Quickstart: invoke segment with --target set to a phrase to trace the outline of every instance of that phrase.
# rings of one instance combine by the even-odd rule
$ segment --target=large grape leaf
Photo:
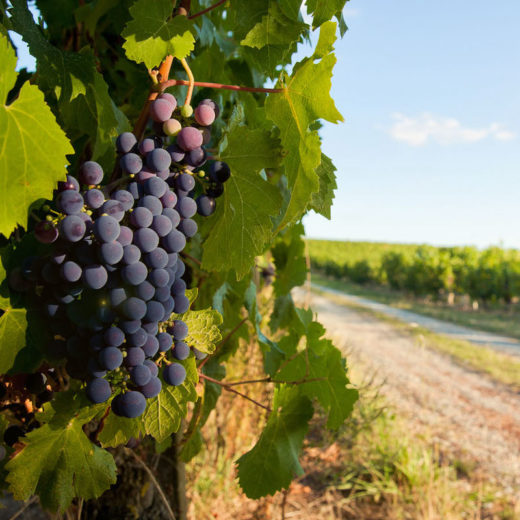
[[[289,201],[279,228],[298,219],[306,210],[314,193],[319,191],[319,180],[316,169],[321,162],[321,155],[319,138],[316,132],[310,130],[311,125],[321,118],[334,123],[343,120],[330,95],[332,72],[336,59],[331,52],[331,28],[337,25],[331,21],[322,26],[322,35],[317,46],[317,54],[296,64],[291,76],[280,81],[277,86],[283,89],[282,93],[270,94],[266,102],[266,115],[280,130],[283,147],[288,151],[283,163],[291,192]]]
[[[188,335],[185,340],[190,347],[194,347],[200,351],[209,354],[213,353],[217,344],[222,338],[219,327],[222,323],[222,315],[217,311],[210,308],[200,310],[188,311],[178,318],[182,320],[188,325]]]
[[[236,126],[226,136],[227,147],[220,154],[220,159],[228,163],[231,170],[231,178],[226,182],[224,194],[217,202],[217,210],[212,219],[214,223],[204,244],[202,267],[208,270],[223,271],[234,269],[239,279],[253,266],[254,257],[261,253],[272,236],[272,219],[278,215],[281,205],[281,197],[277,188],[264,180],[259,174],[262,169],[275,167],[280,163],[281,155],[278,141],[262,130],[250,130],[243,126]]]
[[[116,466],[111,454],[91,443],[81,427],[99,414],[103,406],[85,406],[82,400],[78,398],[77,392],[69,391],[50,404],[44,413],[38,415],[38,420],[46,424],[34,430],[21,439],[25,447],[7,464],[9,489],[16,500],[27,500],[32,494],[38,494],[43,507],[52,511],[64,511],[76,496],[89,500],[98,497],[116,481]]]
[[[181,362],[186,368],[187,376],[185,382],[181,385],[174,387],[163,382],[162,390],[159,395],[149,400],[145,412],[142,417],[142,427],[145,433],[150,435],[155,438],[158,442],[163,442],[166,438],[179,429],[182,419],[187,415],[187,401],[196,401],[197,397],[195,385],[198,381],[198,375],[194,356],[192,356],[185,361]]]
[[[137,438],[141,431],[141,419],[137,418],[131,419],[115,415],[111,410],[105,420],[104,426],[98,436],[98,439],[103,447],[116,447],[127,443],[132,438]]]
[[[11,105],[5,105],[8,92],[14,85],[16,78],[15,68],[17,60],[13,49],[5,36],[0,35],[0,61],[2,68],[0,81],[0,233],[8,236],[17,225],[26,226],[28,207],[37,199],[50,197],[57,182],[65,177],[67,161],[66,155],[74,152],[65,134],[60,128],[45,101],[43,94],[36,86],[25,83],[20,90],[19,96]]]
[[[170,55],[180,59],[188,56],[194,47],[195,40],[191,30],[193,23],[184,16],[178,16],[172,17],[173,5],[171,0],[155,0],[151,2],[147,0],[137,0],[130,9],[131,19],[126,26],[122,34],[125,41],[123,46],[129,59],[133,60],[139,63],[142,62],[149,68],[160,65],[165,56]]]
[[[330,220],[331,216],[331,208],[334,198],[334,191],[337,187],[335,171],[336,173],[336,168],[329,157],[322,153],[321,158],[321,162],[316,171],[319,181],[319,190],[312,194],[310,209],[324,216]]]
[[[288,487],[294,476],[301,475],[303,471],[298,459],[308,427],[308,423],[313,414],[313,408],[309,399],[299,394],[298,388],[281,387],[276,389],[273,404],[273,410],[259,439],[254,447],[237,461],[239,483],[247,496],[254,499],[267,495],[271,495],[280,490]]]
[[[348,0],[307,0],[306,3],[308,13],[313,15],[313,26],[314,28],[318,27],[335,15],[340,16],[343,8]]]

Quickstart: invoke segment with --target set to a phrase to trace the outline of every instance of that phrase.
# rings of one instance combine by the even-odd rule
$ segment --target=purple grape
[[[159,237],[163,237],[171,232],[173,228],[173,224],[171,220],[167,216],[163,215],[158,215],[153,217],[153,221],[151,225],[151,229],[155,231]]]
[[[163,196],[169,188],[168,187],[167,183],[163,180],[157,177],[152,177],[144,182],[144,189],[146,194],[155,196],[159,198]]]
[[[41,221],[36,224],[34,232],[37,240],[42,243],[47,244],[55,242],[59,235],[58,230],[54,225],[49,222]]]
[[[119,348],[115,347],[106,347],[100,351],[98,358],[99,363],[102,368],[108,370],[114,370],[119,367],[120,367],[123,361],[123,355]]]
[[[162,213],[163,207],[161,201],[156,197],[152,195],[146,195],[139,200],[139,207],[144,207],[150,210],[153,216],[159,215]]]
[[[147,321],[151,322],[160,321],[164,313],[164,309],[161,303],[152,300],[147,302],[147,310],[146,314],[144,318]]]
[[[164,249],[158,247],[156,249],[145,255],[144,261],[148,267],[155,269],[160,268],[165,268],[168,262],[168,255]]]
[[[144,345],[146,341],[147,337],[147,333],[146,332],[143,328],[139,328],[136,332],[128,335],[127,340],[129,346],[134,347],[140,347]]]
[[[162,123],[170,119],[175,108],[175,106],[167,99],[162,98],[158,98],[152,102],[150,106],[150,116],[155,122]]]
[[[107,200],[100,209],[101,213],[106,214],[112,217],[117,221],[120,222],[123,218],[125,214],[125,211],[122,203],[116,200]]]
[[[213,184],[212,182],[206,192],[208,196],[214,198],[214,199],[219,197],[223,194],[224,190],[224,188],[223,184],[218,182],[214,182]]]
[[[128,265],[133,264],[139,261],[141,257],[141,253],[140,249],[136,246],[132,244],[123,247],[123,255],[122,259],[124,263]]]
[[[60,268],[60,274],[63,279],[68,282],[75,282],[80,279],[82,274],[82,270],[80,266],[75,262],[71,261],[66,261]]]
[[[165,181],[170,177],[170,171],[168,170],[164,170],[156,173],[157,177]]]
[[[184,295],[179,295],[175,297],[175,301],[174,312],[177,314],[182,314],[188,310],[190,306],[190,303],[188,298]]]
[[[173,229],[168,235],[162,238],[162,243],[165,250],[170,253],[177,253],[183,250],[186,244],[186,239],[184,235],[180,231]]]
[[[168,284],[169,278],[168,272],[164,269],[153,269],[148,276],[148,280],[157,288],[166,286]]]
[[[179,278],[180,279],[176,279],[171,288],[172,295],[177,296],[183,295],[185,292],[187,287],[185,281]]]
[[[139,145],[139,150],[140,154],[144,156],[156,148],[154,140],[150,138],[145,138]]]
[[[103,215],[94,221],[93,231],[96,238],[102,242],[111,242],[115,241],[119,237],[120,231],[120,226],[116,219],[108,215]]]
[[[169,331],[172,335],[174,340],[181,340],[185,339],[188,334],[188,328],[185,322],[181,320],[176,320],[173,322],[173,326],[171,326]]]
[[[203,145],[206,145],[210,143],[211,139],[211,132],[209,128],[205,127],[204,127],[200,129],[203,137]]]
[[[58,228],[61,237],[70,242],[76,242],[80,241],[83,237],[86,231],[86,226],[83,220],[79,216],[75,215],[69,215],[59,222]]]
[[[125,366],[130,367],[140,365],[142,365],[145,359],[145,354],[142,348],[138,347],[134,347],[127,349],[127,355],[124,360]]]
[[[83,270],[83,281],[87,288],[93,289],[97,290],[103,288],[107,282],[108,278],[108,274],[106,270],[103,266],[99,265],[92,265],[86,266]]]
[[[104,370],[100,367],[98,362],[96,358],[90,358],[88,362],[87,369],[88,373],[95,378],[101,378],[105,376],[107,372],[108,371]]]
[[[201,360],[206,358],[207,356],[207,354],[202,352],[197,349],[193,347],[193,351],[197,360]]]
[[[164,195],[160,198],[162,204],[164,208],[172,208],[176,205],[177,201],[177,197],[175,193],[171,190],[167,190]]]
[[[126,318],[130,320],[141,320],[145,316],[147,308],[146,307],[146,303],[142,300],[138,298],[134,297],[129,297],[122,305],[122,310]]]
[[[89,190],[85,193],[84,198],[86,206],[92,209],[98,209],[103,205],[105,201],[105,197],[102,191],[94,188]]]
[[[220,161],[216,161],[211,164],[209,171],[209,177],[211,181],[215,182],[224,183],[229,179],[231,174],[230,169],[227,163]]]
[[[174,111],[177,106],[177,101],[175,97],[171,94],[166,92],[164,92],[158,96],[158,99],[166,100],[167,101],[172,105]]]
[[[117,400],[117,406],[116,410],[112,409],[118,415],[128,418],[135,418],[141,415],[146,408],[146,400],[143,394],[137,391],[130,391],[120,395],[122,396]]]
[[[188,174],[179,174],[175,179],[175,185],[178,190],[189,192],[195,188],[195,180],[193,175]]]
[[[175,274],[175,278],[179,278],[182,277],[185,271],[185,265],[183,261],[179,259],[177,262],[176,267]]]
[[[73,190],[67,190],[60,193],[57,198],[56,201],[57,208],[64,213],[68,215],[77,214],[81,211],[84,205],[84,200],[81,194]]]
[[[134,148],[137,143],[137,140],[134,134],[130,132],[124,132],[117,137],[116,144],[116,148],[118,152],[124,154],[130,152]]]
[[[170,288],[167,286],[163,287],[160,287],[156,288],[155,292],[154,297],[155,300],[161,302],[161,303],[166,301],[170,296]]]
[[[59,181],[58,184],[58,192],[64,191],[67,190],[72,190],[79,191],[80,187],[79,183],[77,179],[70,175],[66,175],[66,181]]]
[[[148,228],[142,228],[137,230],[134,234],[134,244],[138,246],[140,250],[144,253],[148,253],[155,249],[159,243],[159,236],[152,229]]]
[[[87,161],[81,165],[79,172],[79,179],[82,184],[89,185],[97,185],[101,183],[103,179],[104,174],[102,169],[100,165],[96,162],[92,161]]]
[[[149,382],[145,385],[139,388],[140,390],[145,397],[149,399],[155,397],[160,393],[162,388],[162,384],[159,378],[155,376],[152,376]]]
[[[125,335],[123,331],[118,327],[114,326],[107,329],[104,334],[103,338],[107,346],[111,346],[118,347],[123,344],[125,339]]]
[[[159,350],[159,343],[156,337],[156,336],[149,334],[145,343],[143,347],[142,347],[144,352],[146,356],[150,358],[154,357]]]
[[[147,165],[155,172],[167,170],[171,163],[172,159],[168,151],[167,151],[162,148],[156,148],[146,156]]]
[[[197,203],[190,197],[182,197],[177,201],[176,209],[182,218],[190,218],[196,214],[197,210]]]
[[[143,323],[143,329],[149,334],[156,335],[158,332],[158,323],[156,322],[150,322],[146,323]]]
[[[178,120],[174,118],[170,118],[170,119],[164,122],[162,127],[163,133],[167,135],[168,136],[173,136],[177,135],[182,128],[181,124]]]
[[[182,384],[185,380],[186,376],[186,371],[184,367],[180,364],[176,363],[172,363],[165,368],[163,372],[163,377],[166,383],[174,386],[178,386]]]
[[[176,228],[180,222],[180,216],[178,212],[174,209],[170,208],[164,208],[162,214],[162,215],[166,216],[171,220],[173,228]]]
[[[148,367],[152,376],[152,377],[156,377],[158,374],[158,368],[156,364],[151,360],[145,360],[143,364],[144,365]]]
[[[105,379],[99,378],[95,378],[88,382],[86,388],[86,394],[90,401],[96,404],[102,403],[107,401],[110,397],[112,393],[110,385]]]
[[[175,302],[173,298],[169,297],[166,301],[160,303],[163,305],[164,311],[163,319],[160,321],[165,321],[169,319],[173,311],[175,306]]]
[[[204,99],[199,103],[199,107],[201,105],[208,105],[212,108],[215,113],[216,117],[218,117],[220,113],[220,108],[213,100],[209,99]]]
[[[124,211],[128,211],[133,207],[134,203],[134,197],[130,192],[126,190],[121,189],[116,191],[116,192],[112,194],[112,199],[117,201],[121,203]]]
[[[180,223],[178,227],[179,230],[188,238],[194,237],[197,232],[198,228],[198,227],[196,222],[190,218],[186,219],[183,219]]]
[[[135,292],[136,296],[145,301],[149,301],[154,297],[155,293],[155,288],[149,281],[144,281],[142,284],[138,285]]]
[[[144,207],[136,207],[130,215],[130,220],[133,225],[138,228],[146,228],[150,226],[153,220],[153,214],[148,208]]]
[[[172,351],[175,358],[179,360],[184,360],[189,357],[190,351],[190,349],[188,345],[183,341],[177,341],[179,342],[175,342],[175,345],[173,351]]]
[[[176,142],[180,148],[187,152],[199,147],[202,146],[202,134],[197,128],[193,127],[184,127],[179,133],[176,138]]]
[[[207,126],[211,125],[214,121],[216,116],[215,112],[212,107],[208,104],[199,104],[199,106],[195,109],[194,114],[195,119],[199,124],[203,126]]]
[[[142,283],[146,278],[148,274],[148,271],[144,263],[138,261],[122,268],[121,273],[122,279],[127,283],[131,285],[136,286]]]
[[[176,163],[180,163],[183,161],[186,152],[180,148],[177,144],[173,144],[169,146],[166,149],[170,154],[172,162]]]
[[[139,184],[144,185],[144,184],[148,179],[157,177],[156,176],[156,174],[147,170],[143,169],[137,174],[136,178]]]
[[[123,331],[127,334],[132,334],[136,332],[140,327],[141,329],[141,321],[139,320],[132,320],[128,321],[124,321],[119,323],[120,326]]]
[[[162,332],[157,335],[157,339],[159,343],[159,348],[160,352],[165,352],[171,349],[173,342],[172,338],[169,334],[165,332]]]
[[[120,161],[120,165],[124,172],[131,174],[137,174],[141,170],[143,165],[142,160],[140,156],[134,153],[127,153],[121,157]]]
[[[118,242],[124,247],[131,244],[132,242],[133,236],[133,232],[129,227],[125,226],[120,226],[120,233],[118,238],[117,239]]]
[[[127,188],[130,193],[131,193],[133,198],[137,200],[143,195],[144,191],[142,185],[135,181],[132,181],[132,182],[128,184]]]
[[[116,307],[118,306],[126,300],[128,296],[125,289],[120,287],[116,287],[116,288],[111,289],[109,293],[109,300],[112,307]]]
[[[203,216],[207,217],[214,213],[216,207],[216,203],[215,199],[210,197],[206,195],[201,195],[196,199],[197,209],[198,213]]]
[[[178,259],[178,254],[176,253],[169,253],[168,256],[168,262],[167,267],[170,268],[176,268]]]
[[[102,244],[100,248],[100,253],[99,255],[102,262],[113,265],[119,262],[123,257],[124,248],[119,242],[116,241],[112,242],[107,242]]]
[[[130,369],[130,374],[132,382],[137,386],[143,386],[147,384],[150,380],[152,376],[149,368],[145,365],[138,365]]]

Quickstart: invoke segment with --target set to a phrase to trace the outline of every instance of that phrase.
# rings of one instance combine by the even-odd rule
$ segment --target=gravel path
[[[314,284],[312,285],[321,291],[344,298],[346,301],[360,305],[399,319],[409,324],[415,324],[428,329],[436,333],[443,334],[458,339],[467,341],[479,345],[485,345],[490,347],[513,355],[520,356],[520,341],[516,339],[503,336],[458,325],[433,318],[373,301],[365,298],[349,294],[336,290],[318,285]]]
[[[482,472],[487,478],[497,481],[510,493],[520,496],[520,396],[508,388],[456,364],[448,357],[418,346],[411,337],[387,324],[343,305],[335,303],[320,295],[312,294],[312,307],[330,335],[341,349],[352,353],[373,368],[384,381],[383,391],[390,403],[411,420],[410,424],[420,432],[427,432],[443,451],[464,459],[473,459],[476,463],[476,471]]]

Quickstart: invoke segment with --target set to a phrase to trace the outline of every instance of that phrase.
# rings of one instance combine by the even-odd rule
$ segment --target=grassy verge
[[[375,317],[414,337],[418,345],[449,355],[458,363],[487,375],[496,381],[511,386],[516,390],[520,390],[520,358],[498,352],[485,346],[480,346],[464,341],[454,339],[434,333],[422,327],[405,323],[400,320],[361,305],[355,304],[338,295],[332,295],[313,287],[314,292],[321,294],[341,305],[345,305],[358,311]]]
[[[329,520],[384,520],[394,519],[425,520],[494,519],[511,520],[517,517],[514,502],[474,473],[472,461],[454,460],[440,450],[427,436],[414,434],[414,426],[399,416],[388,405],[377,386],[369,380],[369,369],[356,360],[355,369],[349,375],[360,391],[360,398],[351,417],[337,433],[325,430],[325,417],[320,417],[312,423],[301,459],[304,475],[294,482],[287,492],[255,501],[247,499],[238,488],[233,460],[250,448],[253,441],[258,435],[258,420],[262,421],[263,414],[242,400],[224,393],[211,417],[205,435],[205,449],[188,467],[188,487],[191,497],[189,520],[217,518],[221,520],[257,520],[290,518],[296,520],[324,519]],[[219,441],[223,437],[232,441],[228,447]]]
[[[472,310],[435,302],[429,302],[412,298],[404,294],[384,288],[364,286],[341,280],[331,279],[317,273],[312,273],[312,280],[321,285],[378,301],[395,307],[404,309],[442,320],[515,338],[520,339],[520,313],[511,307],[497,306],[486,309]]]

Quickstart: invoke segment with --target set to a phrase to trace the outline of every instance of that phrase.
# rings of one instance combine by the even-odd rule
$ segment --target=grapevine
[[[255,499],[287,488],[301,469],[298,458],[309,422],[318,406],[327,417],[327,427],[337,430],[348,416],[358,395],[347,378],[346,363],[310,310],[294,303],[290,290],[306,281],[302,218],[308,210],[329,213],[335,185],[333,164],[321,152],[317,124],[320,118],[336,123],[342,119],[329,95],[334,59],[335,15],[344,31],[340,1],[335,9],[307,3],[320,37],[312,55],[287,72],[296,45],[312,32],[295,6],[237,6],[226,0],[217,3],[159,0],[152,5],[146,0],[90,11],[94,1],[75,10],[76,21],[62,18],[46,0],[35,3],[46,23],[36,22],[23,1],[13,0],[0,19],[1,94],[0,121],[8,130],[0,147],[0,175],[11,181],[0,195],[0,232],[3,236],[0,275],[0,330],[3,352],[0,356],[0,455],[6,489],[18,500],[38,500],[44,509],[61,512],[97,507],[124,472],[127,451],[150,478],[169,517],[185,515],[177,489],[169,495],[145,461],[156,450],[170,449],[187,463],[202,449],[201,432],[222,390],[265,412],[265,424],[254,447],[236,460],[237,478],[247,496]],[[20,33],[38,64],[28,83],[16,79],[14,50],[4,28]],[[226,378],[226,365],[233,356],[243,356],[245,345],[256,346],[262,377]],[[267,400],[256,398],[249,389],[265,384]],[[273,87],[264,87],[267,78],[279,78]],[[221,61],[221,69],[210,67],[212,57]],[[217,50],[216,40],[228,50]]]

